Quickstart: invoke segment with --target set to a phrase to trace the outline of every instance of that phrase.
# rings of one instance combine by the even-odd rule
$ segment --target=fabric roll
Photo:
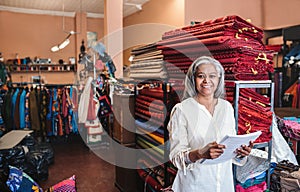
[[[136,129],[137,127],[138,133],[136,134],[146,134],[156,141],[160,144],[164,144],[164,135],[157,132],[150,132],[142,128],[137,126]]]
[[[139,94],[151,97],[156,98],[161,100],[163,97],[163,92],[162,88],[158,87],[154,88],[148,88],[148,89],[146,88],[139,91]]]
[[[150,105],[145,105],[139,102],[135,102],[137,103],[135,104],[137,108],[139,108],[145,110],[149,110],[150,113],[154,112],[155,113],[159,113],[162,111],[158,109],[154,107],[153,108],[153,104],[150,108]]]
[[[153,146],[156,146],[154,147],[159,146],[161,145],[161,143],[151,137],[147,134],[139,134],[136,136],[147,142]]]
[[[154,156],[158,159],[161,159],[162,160],[164,156],[163,151],[164,150],[162,150],[157,147],[156,147],[148,142],[139,137],[138,136],[137,143],[138,145],[149,152],[151,156],[152,155]]]
[[[149,107],[154,108],[160,111],[164,110],[165,107],[163,102],[160,100],[155,99],[141,95],[138,95],[136,99],[136,102],[142,105]]]
[[[149,132],[158,132],[160,135],[164,135],[164,130],[160,127],[162,126],[158,126],[154,123],[150,122],[146,122],[139,120],[141,119],[136,119],[135,122],[136,125],[141,128]]]
[[[154,189],[157,191],[159,191],[162,187],[157,180],[150,175],[146,171],[142,169],[138,169],[137,171],[139,176],[143,179],[145,183],[149,185]]]
[[[161,113],[154,112],[154,111],[149,112],[148,110],[140,109],[141,108],[136,108],[135,111],[136,114],[140,114],[147,117],[148,121],[150,119],[154,119],[160,122],[164,122],[165,118],[165,114],[161,112]]]

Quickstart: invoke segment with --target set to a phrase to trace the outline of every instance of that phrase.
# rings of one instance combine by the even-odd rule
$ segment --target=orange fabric
[[[297,80],[295,83],[288,88],[285,92],[285,94],[290,94],[294,96],[293,99],[292,103],[292,107],[295,108],[297,107]]]

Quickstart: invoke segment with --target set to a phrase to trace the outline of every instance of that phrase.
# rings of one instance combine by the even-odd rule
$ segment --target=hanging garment
[[[297,108],[297,103],[300,102],[299,100],[300,94],[300,88],[299,91],[297,91],[300,84],[300,82],[299,84],[297,80],[296,82],[291,85],[285,92],[285,94],[288,94],[293,95],[292,106],[293,108]]]
[[[52,94],[53,96],[53,92],[50,88],[48,91],[49,95],[48,101],[49,99],[48,106],[48,112],[46,117],[47,121],[46,122],[47,134],[48,136],[52,136],[54,134],[52,130],[52,117],[53,119],[52,108],[53,98]]]
[[[112,113],[112,108],[109,100],[107,95],[104,95],[100,97],[99,100],[99,116],[102,117],[108,116],[108,115]]]
[[[69,121],[70,128],[74,133],[78,133],[78,127],[77,123],[78,117],[78,112],[77,108],[78,104],[77,93],[77,89],[73,87],[71,87],[70,90],[70,101],[71,103],[69,111]]]
[[[7,131],[8,131],[12,130],[13,126],[13,121],[11,116],[12,110],[12,99],[13,93],[14,93],[12,89],[10,89],[5,95],[4,99],[4,103],[3,112],[2,111],[5,126]]]
[[[24,89],[20,89],[17,95],[15,104],[14,113],[14,128],[17,130],[21,129],[20,128],[20,106],[21,108],[20,103],[20,97],[23,90]]]
[[[19,104],[19,120],[20,124],[19,125],[20,129],[24,129],[26,127],[25,114],[26,116],[25,111],[25,103],[26,95],[26,91],[27,90],[23,89],[20,96],[19,101],[20,99]]]
[[[275,114],[273,114],[273,118],[272,122],[273,126],[272,133],[272,158],[273,156],[276,160],[276,162],[281,162],[279,161],[287,160],[296,165],[298,165],[297,159],[296,159],[295,155],[291,149],[291,148],[285,139],[280,132]]]
[[[15,124],[15,117],[14,119],[15,113],[15,109],[17,101],[18,93],[19,93],[19,89],[17,88],[14,92],[12,96],[12,100],[11,107],[12,108],[11,113],[11,119],[13,120],[12,123],[12,129],[16,129]]]
[[[87,119],[85,120],[90,121],[91,121],[97,118],[96,107],[96,100],[94,98],[94,92],[92,88],[90,89],[89,102],[89,103],[87,107],[88,109],[87,115]]]
[[[47,114],[47,108],[48,94],[46,89],[44,87],[41,91],[41,96],[40,111],[41,127],[42,136],[46,136],[47,134],[46,126],[47,120],[46,118]]]
[[[29,102],[30,116],[31,128],[34,130],[39,130],[40,128],[40,120],[39,116],[38,105],[39,105],[37,101],[37,92],[34,88],[30,93],[29,98]]]
[[[30,129],[31,129],[30,116],[29,101],[29,99],[30,91],[28,91],[25,96],[25,128]]]
[[[88,108],[90,100],[90,94],[92,79],[93,81],[92,77],[88,77],[88,78],[83,91],[80,97],[80,99],[78,107],[78,119],[79,123],[85,123],[87,119],[88,112]]]

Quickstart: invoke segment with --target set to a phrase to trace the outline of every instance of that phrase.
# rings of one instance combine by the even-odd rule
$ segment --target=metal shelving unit
[[[269,90],[268,93],[269,98],[270,96],[270,101],[271,111],[275,112],[274,111],[274,83],[270,80],[264,80],[260,81],[234,81],[235,86],[234,105],[234,110],[236,122],[236,131],[238,131],[238,115],[240,91],[241,88],[265,88]],[[270,177],[271,173],[270,173],[272,149],[272,140],[268,141],[270,142],[259,143],[255,143],[254,148],[264,148],[268,147],[268,154],[269,168],[267,174],[267,186],[269,190],[270,188]],[[272,130],[273,126],[271,124],[270,128],[270,132],[272,132]]]

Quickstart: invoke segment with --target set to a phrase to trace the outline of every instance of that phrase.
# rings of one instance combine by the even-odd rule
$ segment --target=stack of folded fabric
[[[270,98],[263,95],[259,93],[254,89],[250,88],[239,88],[238,109],[238,134],[246,134],[258,131],[263,131],[259,138],[255,141],[256,143],[263,142],[267,142],[271,140],[272,136],[270,128],[271,124],[272,126],[273,113],[271,109],[271,105]],[[235,83],[229,81],[225,83],[226,87],[226,97],[225,99],[234,104],[234,95]]]
[[[296,140],[296,141],[300,141],[300,118],[293,117],[289,117],[289,118],[286,117],[282,119],[283,123],[284,126],[281,127],[281,131],[285,137]]]
[[[263,31],[259,28],[237,16],[228,16],[204,22],[198,24],[177,29],[164,33],[161,41],[157,42],[158,49],[162,50],[168,74],[171,79],[183,79],[186,72],[193,61],[198,57],[204,55],[212,56],[221,62],[225,69],[226,73],[225,78],[228,80],[265,80],[269,79],[268,72],[273,71],[273,51],[266,50],[266,49],[262,42],[263,35]]]
[[[255,142],[269,142],[272,138],[272,134],[270,128],[272,124],[273,113],[271,110],[270,102],[270,98],[262,95],[258,93],[252,89],[246,88],[242,88],[244,89],[240,89],[239,106],[238,113],[238,134],[246,134],[257,131],[262,131],[261,136]]]
[[[130,78],[135,79],[150,79],[163,80],[167,78],[167,73],[164,66],[163,55],[161,54],[161,50],[157,50],[157,46],[155,43],[151,43],[146,45],[140,46],[136,48],[132,49],[131,54],[132,59],[130,67]]]
[[[161,166],[154,168],[157,165],[163,164],[164,160],[164,128],[163,130],[165,115],[165,106],[163,100],[163,90],[159,87],[155,88],[145,88],[139,91],[139,93],[136,97],[135,113],[136,119],[135,123],[138,133],[136,138],[137,142],[137,146],[142,152],[138,160],[138,167],[137,172],[140,177],[145,183],[146,188],[149,189],[146,191],[159,191],[164,185],[164,171]]]
[[[299,191],[300,187],[300,174],[299,165],[296,165],[292,163],[287,160],[284,160],[277,163],[273,173],[272,172],[271,179],[271,183],[270,190],[273,191],[288,191],[290,192],[295,191]]]
[[[267,188],[266,177],[267,179],[267,173],[268,169],[272,174],[276,165],[275,160],[271,160],[271,169],[269,169],[270,163],[268,159],[268,152],[257,149],[253,149],[248,157],[248,159],[245,165],[236,167],[236,180],[237,178],[236,187],[236,192],[246,192],[261,191],[265,191]]]
[[[138,158],[138,167],[137,172],[141,179],[145,182],[145,186],[147,186],[147,189],[151,191],[160,191],[161,188],[165,186],[165,180],[166,176],[164,171],[167,170],[169,178],[174,178],[176,171],[169,166],[165,167],[165,163],[168,162],[168,158],[165,157],[165,151],[168,147],[165,142],[165,136],[168,135],[167,131],[165,128],[165,122],[171,107],[174,106],[175,101],[173,96],[174,92],[170,92],[164,91],[162,87],[158,86],[159,87],[145,87],[139,91],[136,97],[135,110],[135,114],[136,118],[135,123],[137,130],[136,139],[137,143],[137,147],[141,153]],[[168,98],[165,104],[164,98]]]

